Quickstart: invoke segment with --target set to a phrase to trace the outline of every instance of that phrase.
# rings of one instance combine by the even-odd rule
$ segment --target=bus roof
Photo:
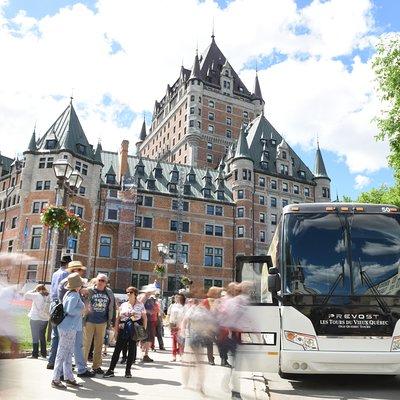
[[[353,203],[327,202],[325,203],[308,203],[292,204],[285,206],[283,210],[283,214],[289,213],[306,212],[304,213],[327,212],[352,213],[352,212],[361,213],[400,213],[400,208],[394,205],[379,204]]]

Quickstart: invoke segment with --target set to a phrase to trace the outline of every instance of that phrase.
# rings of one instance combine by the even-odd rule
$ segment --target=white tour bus
[[[249,257],[238,257],[236,271],[236,281],[253,281],[252,305],[248,309],[247,327],[242,334],[242,343],[238,348],[236,365],[238,370],[257,372],[279,372],[284,378],[294,374],[374,374],[395,375],[400,373],[400,213],[398,207],[365,204],[322,203],[318,204],[294,204],[285,207],[272,241],[267,256]]]

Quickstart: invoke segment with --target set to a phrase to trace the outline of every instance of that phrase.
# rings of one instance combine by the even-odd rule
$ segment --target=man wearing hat
[[[102,362],[102,348],[107,327],[110,327],[115,322],[115,298],[111,289],[107,287],[108,276],[100,272],[96,278],[96,283],[94,287],[88,288],[87,302],[89,310],[85,318],[84,331],[84,350],[85,360],[87,361],[91,345],[93,340],[94,345],[93,350],[93,362],[92,371],[97,374],[104,374],[104,372],[101,368]]]
[[[78,377],[93,377],[95,374],[88,369],[87,364],[84,357],[83,346],[83,333],[82,329],[76,331],[76,337],[74,345],[74,352],[75,362],[77,366]],[[81,278],[83,278],[86,272],[86,268],[81,261],[70,261],[66,270],[69,274],[78,273]],[[68,291],[68,277],[62,280],[59,285],[58,291],[58,295],[59,301],[63,301],[65,295]]]
[[[50,298],[53,306],[55,302],[58,302],[58,288],[61,281],[67,277],[69,273],[66,268],[71,259],[70,255],[64,254],[61,258],[60,262],[60,266],[58,270],[53,273],[51,281]],[[58,331],[56,325],[52,329],[51,341],[51,345],[47,367],[47,369],[53,369],[55,361],[58,346],[59,338]]]

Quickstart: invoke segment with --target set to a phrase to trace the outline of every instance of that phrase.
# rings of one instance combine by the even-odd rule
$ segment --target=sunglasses
[[[102,279],[98,279],[98,282],[106,282],[106,280]]]

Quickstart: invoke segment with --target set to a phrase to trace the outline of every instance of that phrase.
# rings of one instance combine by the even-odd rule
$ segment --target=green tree
[[[391,33],[393,34],[384,35],[377,46],[377,51],[373,61],[373,67],[378,85],[378,92],[383,106],[380,116],[376,118],[379,131],[378,135],[376,136],[378,140],[388,140],[390,145],[389,164],[394,170],[396,181],[400,180],[400,33]]]
[[[370,191],[361,193],[357,200],[359,202],[364,203],[385,204],[389,204],[393,205],[400,206],[400,191],[398,186],[390,187],[386,185],[382,185],[381,187],[372,189]]]

